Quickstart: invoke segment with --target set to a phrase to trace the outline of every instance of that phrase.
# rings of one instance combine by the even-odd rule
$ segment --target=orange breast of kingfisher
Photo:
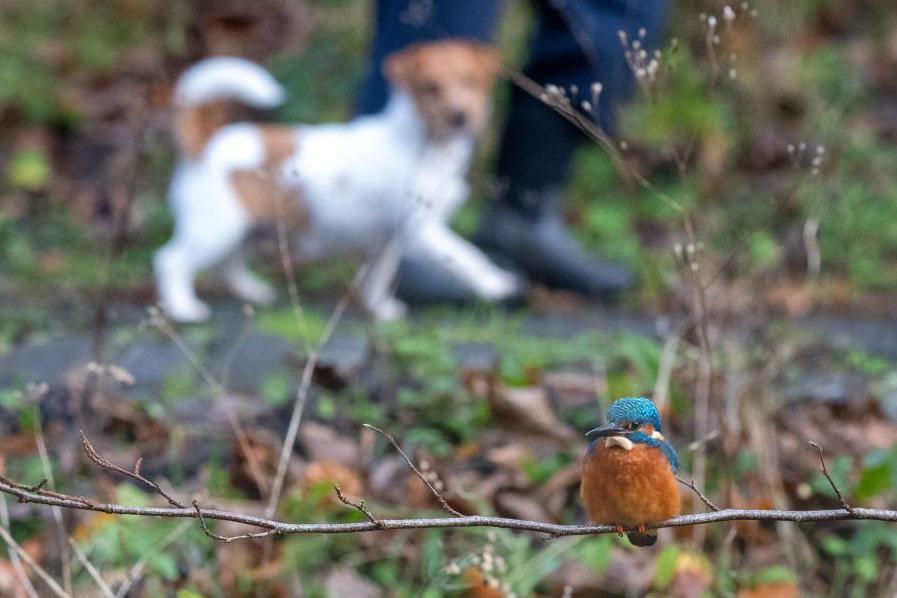
[[[669,463],[659,448],[636,444],[630,451],[617,445],[605,447],[605,441],[601,438],[590,456],[584,461],[581,488],[581,495],[590,521],[597,523],[619,524],[625,527],[634,527],[642,524],[659,522],[678,515],[680,511],[680,497],[676,481]]]

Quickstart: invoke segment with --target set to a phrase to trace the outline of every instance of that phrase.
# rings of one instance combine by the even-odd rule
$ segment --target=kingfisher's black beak
[[[613,436],[624,436],[632,432],[614,423],[608,423],[596,428],[586,433],[586,438],[590,439],[594,439]]]

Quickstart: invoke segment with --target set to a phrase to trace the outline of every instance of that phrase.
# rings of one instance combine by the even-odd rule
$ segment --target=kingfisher
[[[678,470],[678,456],[674,448],[665,439],[657,409],[652,401],[643,397],[625,397],[614,401],[608,412],[608,423],[589,431],[585,436],[591,440],[584,460],[580,494],[590,520],[594,523],[614,524],[621,535],[624,528],[638,528],[625,534],[634,546],[652,546],[657,540],[656,530],[646,530],[646,524],[661,522],[678,515],[680,511],[680,498],[675,475]]]

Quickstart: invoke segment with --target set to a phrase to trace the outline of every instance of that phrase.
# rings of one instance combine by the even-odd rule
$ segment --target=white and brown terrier
[[[306,261],[354,253],[372,264],[360,289],[365,306],[377,319],[401,318],[406,308],[391,292],[401,255],[417,255],[448,269],[485,300],[503,300],[520,291],[518,278],[494,265],[484,254],[451,230],[447,221],[468,196],[466,176],[476,134],[484,128],[488,116],[490,93],[500,64],[496,52],[487,46],[465,41],[441,41],[411,46],[387,58],[383,67],[392,89],[390,102],[380,114],[359,117],[348,123],[289,127],[243,123],[225,124],[225,103],[232,99],[256,107],[272,107],[282,102],[285,94],[270,74],[256,64],[237,58],[210,58],[184,72],[175,89],[177,112],[175,127],[181,157],[168,192],[176,224],[173,238],[154,255],[161,305],[175,321],[206,320],[211,311],[194,293],[194,278],[199,271],[219,264],[228,287],[241,299],[257,303],[272,302],[275,292],[248,270],[240,248],[248,232],[258,225],[284,222],[291,228],[299,256]]]

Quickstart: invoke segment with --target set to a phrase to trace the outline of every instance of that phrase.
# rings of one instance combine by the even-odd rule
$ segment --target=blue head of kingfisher
[[[656,531],[646,529],[648,524],[661,522],[679,514],[680,500],[675,474],[678,469],[678,457],[676,451],[663,435],[659,414],[653,402],[644,397],[626,397],[616,400],[608,411],[608,423],[588,432],[586,436],[591,441],[583,465],[583,475],[580,493],[590,520],[596,523],[614,524],[620,533],[627,527],[626,535],[635,546],[648,546],[656,542]]]
[[[603,438],[621,438],[635,444],[640,444],[659,449],[669,463],[673,473],[678,472],[679,460],[676,451],[665,439],[662,434],[663,430],[657,408],[651,400],[643,397],[623,397],[614,402],[608,411],[607,424],[588,431],[586,437],[591,440],[587,454],[591,455],[598,441]]]

